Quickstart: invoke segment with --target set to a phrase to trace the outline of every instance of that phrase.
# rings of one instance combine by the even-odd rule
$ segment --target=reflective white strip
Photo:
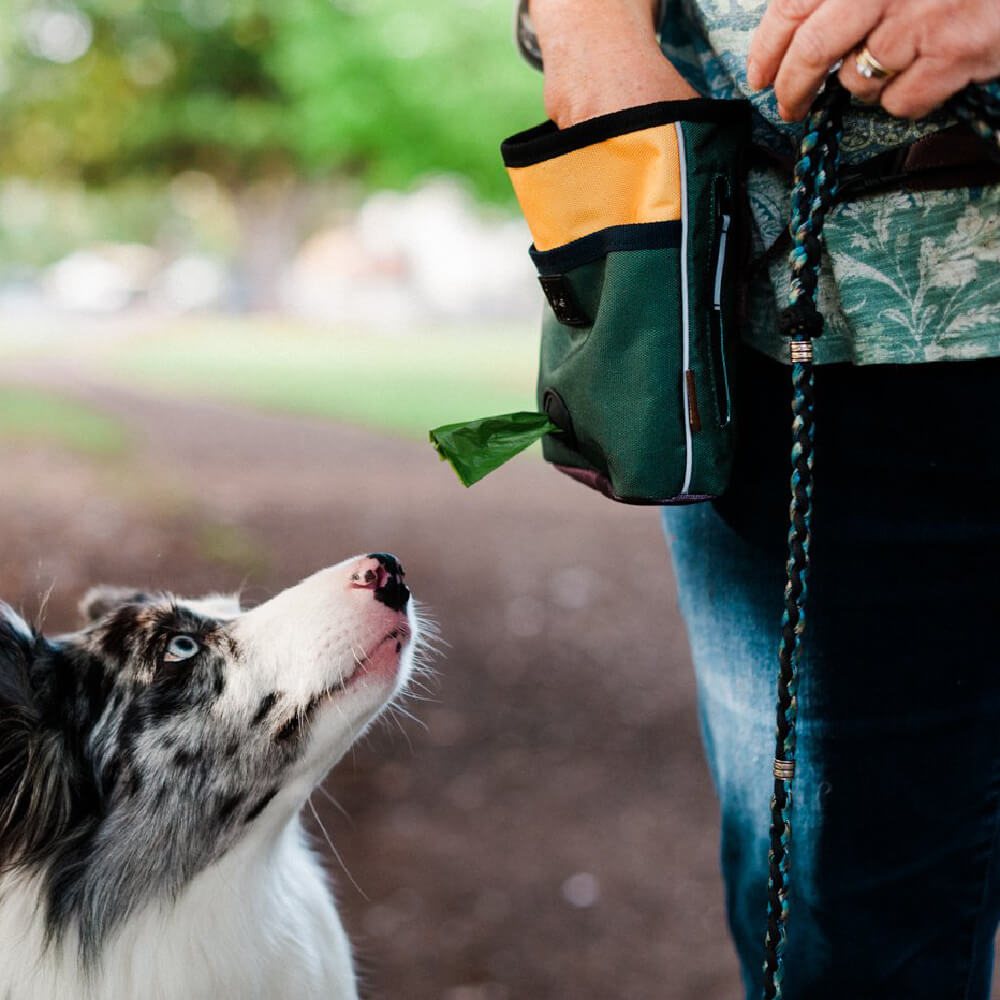
[[[679,160],[681,215],[681,256],[680,265],[682,328],[682,371],[681,376],[684,410],[686,457],[685,475],[680,494],[687,494],[690,488],[693,466],[693,452],[689,397],[686,373],[689,369],[690,357],[689,307],[688,298],[688,216],[685,143],[681,123],[676,121],[674,125],[678,144]]]
[[[727,236],[731,221],[730,216],[723,214],[722,219],[722,224],[718,246],[718,258],[715,279],[713,308],[718,314],[719,333],[720,339],[719,349],[726,402],[726,410],[724,423],[728,425],[731,420],[731,401],[724,347],[722,341],[723,334],[721,304],[721,288],[724,270]]]
[[[721,309],[721,287],[723,275],[728,231],[730,224],[730,216],[723,214],[721,231],[718,246],[718,257],[714,288],[714,299],[713,304],[716,309]]]

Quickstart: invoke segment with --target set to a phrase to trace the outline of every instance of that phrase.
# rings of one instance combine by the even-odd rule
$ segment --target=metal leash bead
[[[763,1000],[782,1000],[788,916],[792,801],[792,783],[795,772],[798,669],[804,630],[811,534],[814,419],[813,414],[813,338],[821,334],[824,322],[817,306],[823,223],[837,192],[842,121],[849,96],[832,74],[815,100],[808,119],[795,166],[790,228],[793,244],[789,257],[791,272],[789,304],[778,320],[783,333],[791,338],[793,432],[790,519],[786,581],[780,643],[776,721],[776,743],[770,834],[767,920],[766,924]],[[969,86],[950,101],[949,108],[989,144],[993,155],[1000,157],[1000,79]]]
[[[793,341],[790,345],[790,358],[793,363],[811,363],[813,360],[813,349],[811,340]]]
[[[795,760],[787,761],[776,757],[773,763],[773,773],[775,778],[780,780],[791,781],[794,776],[795,764]]]

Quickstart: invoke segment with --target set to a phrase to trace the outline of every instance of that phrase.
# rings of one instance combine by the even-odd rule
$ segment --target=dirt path
[[[716,862],[716,810],[698,743],[692,679],[656,513],[611,505],[529,459],[517,462],[467,494],[425,446],[342,427],[200,404],[166,402],[78,384],[72,391],[126,422],[134,441],[130,458],[98,462],[48,449],[0,446],[0,522],[5,526],[0,568],[1,595],[32,610],[40,593],[54,583],[47,618],[54,629],[72,624],[73,604],[84,587],[101,580],[162,586],[185,592],[239,587],[257,599],[355,551],[390,550],[402,557],[415,593],[433,609],[449,644],[432,700],[408,705],[421,722],[383,725],[335,771],[327,786],[349,815],[348,820],[317,794],[316,805],[361,893],[331,860],[348,928],[358,947],[371,1000],[722,1000],[739,994],[726,936]]]

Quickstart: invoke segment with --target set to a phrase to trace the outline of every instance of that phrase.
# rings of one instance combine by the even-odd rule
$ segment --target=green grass
[[[167,392],[243,403],[266,409],[309,415],[420,437],[436,425],[498,413],[532,409],[537,352],[537,337],[531,329],[508,332],[408,332],[404,334],[328,331],[279,321],[215,319],[185,322],[176,327],[115,342],[108,354],[98,357],[102,372],[114,374],[134,385]]]
[[[248,532],[236,525],[214,522],[200,524],[195,536],[198,552],[200,557],[233,571],[241,572],[249,576],[258,577],[264,575],[268,567],[267,554]]]
[[[0,386],[0,441],[55,444],[82,453],[95,456],[113,456],[123,452],[127,445],[127,437],[121,426],[112,419],[87,406],[51,393],[20,387]]]

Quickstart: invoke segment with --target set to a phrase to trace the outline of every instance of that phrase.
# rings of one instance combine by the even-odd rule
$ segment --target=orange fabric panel
[[[611,226],[681,220],[681,191],[679,158],[674,125],[668,124],[619,136],[525,167],[508,168],[509,175],[532,234],[535,248],[540,251],[552,249]]]

